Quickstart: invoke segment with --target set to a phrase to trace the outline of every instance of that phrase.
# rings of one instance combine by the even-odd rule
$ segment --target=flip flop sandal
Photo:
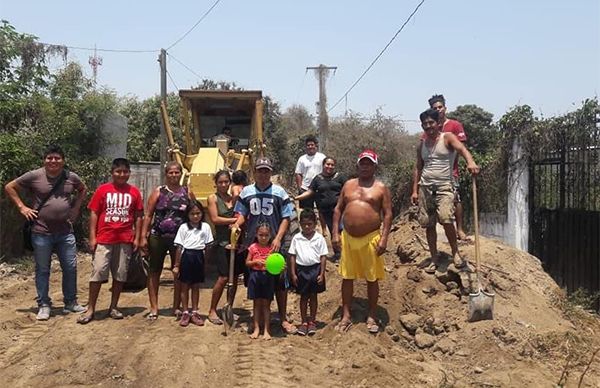
[[[154,313],[150,312],[146,317],[147,320],[153,322],[157,320],[158,318],[158,313]]]
[[[353,325],[353,324],[350,320],[346,321],[341,320],[337,325],[336,324],[335,330],[341,332],[341,333],[345,333],[349,331],[349,330]]]
[[[111,309],[109,312],[108,316],[113,319],[118,320],[123,319],[124,317],[124,316],[119,310],[115,309]]]
[[[282,328],[285,333],[290,335],[297,334],[298,330],[296,326],[293,325],[286,321],[287,325],[284,325],[282,322],[281,326]]]
[[[424,272],[428,274],[433,274],[436,272],[437,268],[437,264],[433,262],[428,265],[428,266],[424,268]]]
[[[372,334],[375,334],[379,332],[379,327],[377,323],[374,319],[371,318],[366,321],[368,332]]]
[[[207,318],[210,323],[214,325],[222,325],[225,323],[219,318],[213,318],[209,317]]]
[[[465,260],[458,254],[456,254],[453,258],[453,263],[456,268],[461,268],[465,266],[466,264],[466,260]]]
[[[93,320],[94,320],[94,316],[92,314],[91,316],[85,315],[80,315],[77,319],[76,323],[83,325],[87,324]]]

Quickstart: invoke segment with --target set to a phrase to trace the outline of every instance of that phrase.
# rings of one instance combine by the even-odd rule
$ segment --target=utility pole
[[[96,87],[97,79],[98,67],[102,65],[103,63],[103,58],[98,56],[97,53],[96,45],[94,45],[94,55],[89,57],[89,63],[92,68],[93,74],[93,78],[94,88]]]
[[[307,70],[314,70],[316,76],[319,82],[319,100],[317,104],[319,137],[321,145],[322,152],[325,153],[327,149],[328,123],[327,104],[326,85],[326,81],[331,70],[336,71],[337,67],[326,66],[321,64],[316,67],[306,67]]]
[[[167,106],[167,83],[166,50],[162,48],[159,55],[158,61],[160,65],[161,95],[161,101]],[[163,122],[161,118],[161,124],[160,147],[159,146],[160,153],[160,162],[161,182],[165,182],[165,176],[164,167],[166,163],[166,149],[167,147],[166,130]]]

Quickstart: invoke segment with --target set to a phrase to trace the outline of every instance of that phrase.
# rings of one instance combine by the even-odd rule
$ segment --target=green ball
[[[282,272],[285,267],[286,262],[284,256],[279,253],[271,253],[267,258],[265,263],[266,271],[273,275],[278,275]]]

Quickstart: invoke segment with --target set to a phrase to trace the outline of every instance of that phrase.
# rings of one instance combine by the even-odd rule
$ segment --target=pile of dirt
[[[160,295],[161,317],[152,324],[144,319],[147,303],[147,292],[123,294],[121,303],[126,319],[119,321],[101,318],[106,310],[99,311],[97,320],[85,326],[76,325],[74,316],[61,314],[60,270],[53,265],[51,293],[56,305],[50,322],[35,322],[33,277],[9,273],[0,278],[0,378],[11,386],[118,385],[179,386],[192,383],[206,385],[251,387],[258,386],[296,387],[337,386],[366,387],[417,386],[531,386],[576,385],[596,349],[600,348],[600,324],[597,317],[576,309],[567,309],[562,292],[544,271],[536,258],[492,240],[482,238],[483,280],[496,290],[495,320],[467,323],[467,295],[473,275],[455,270],[452,265],[443,265],[436,274],[427,274],[419,268],[429,258],[422,230],[405,215],[395,223],[385,258],[388,277],[381,285],[378,315],[383,329],[376,335],[368,334],[365,323],[367,306],[365,282],[355,282],[354,325],[347,333],[339,333],[334,328],[340,317],[340,279],[334,264],[328,264],[327,291],[319,296],[319,330],[314,337],[286,336],[278,329],[272,341],[250,340],[246,334],[252,306],[241,286],[236,299],[235,312],[240,315],[240,327],[224,336],[221,327],[207,323],[205,327],[180,328],[169,313],[172,291],[170,272],[164,271]],[[90,265],[90,255],[80,255],[80,297],[85,303]],[[600,359],[596,359],[585,374],[582,386],[600,387]],[[207,313],[212,283],[211,278],[201,292],[201,310]],[[298,296],[290,294],[288,309],[292,318],[298,320]],[[106,309],[110,300],[106,286],[101,292],[99,306]],[[474,259],[474,245],[464,244],[460,248],[467,258]],[[439,249],[448,253],[449,247],[441,242]]]

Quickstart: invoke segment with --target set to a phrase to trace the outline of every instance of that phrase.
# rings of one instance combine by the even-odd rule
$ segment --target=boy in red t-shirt
[[[118,158],[113,161],[111,168],[112,182],[101,185],[95,192],[88,206],[91,212],[90,217],[90,231],[89,244],[94,253],[92,264],[93,266],[89,286],[89,299],[87,312],[81,315],[77,322],[81,324],[86,324],[93,320],[97,300],[102,283],[107,283],[110,271],[113,278],[111,302],[109,309],[109,316],[114,319],[122,319],[123,315],[117,308],[119,297],[127,277],[128,263],[132,252],[138,249],[142,224],[143,208],[143,200],[139,190],[134,186],[127,183],[130,176],[130,165],[128,159]]]

